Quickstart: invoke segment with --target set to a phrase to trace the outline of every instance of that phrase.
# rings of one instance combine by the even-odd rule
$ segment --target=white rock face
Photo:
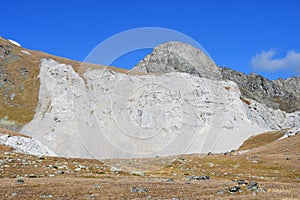
[[[248,110],[247,115],[248,113],[248,118],[254,123],[258,124],[261,126],[270,128],[273,130],[278,130],[286,128],[296,127],[300,127],[300,112],[288,113],[286,113],[278,109],[274,110],[268,107],[253,100],[249,100],[251,103]]]
[[[40,156],[43,155],[52,156],[56,156],[49,148],[42,144],[38,141],[36,139],[23,137],[19,136],[10,136],[7,134],[0,134],[0,144],[1,144],[12,147],[13,148],[18,152],[27,154],[31,154]]]
[[[249,106],[240,100],[240,91],[234,82],[213,80],[198,77],[183,73],[170,73],[158,75],[142,75],[124,74],[108,69],[87,69],[81,77],[70,65],[60,64],[53,60],[41,60],[39,104],[34,119],[23,128],[22,132],[35,138],[45,144],[59,156],[97,158],[122,158],[176,155],[190,153],[223,152],[238,148],[250,135],[256,134],[274,129],[292,126],[299,126],[299,116],[284,113],[280,111],[271,110],[253,102]]]

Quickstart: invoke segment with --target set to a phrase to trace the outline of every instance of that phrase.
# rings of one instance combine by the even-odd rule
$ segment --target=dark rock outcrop
[[[239,87],[243,98],[252,99],[264,104],[269,107],[275,109],[280,109],[289,113],[300,110],[300,77],[292,77],[286,80],[280,79],[273,81],[256,74],[252,73],[248,75],[228,68],[220,68],[223,80],[230,80],[236,83]]]

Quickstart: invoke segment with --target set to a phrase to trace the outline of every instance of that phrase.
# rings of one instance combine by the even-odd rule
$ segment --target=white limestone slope
[[[79,75],[70,65],[60,64],[53,60],[41,60],[39,103],[34,119],[23,128],[22,132],[35,138],[45,144],[58,155],[68,157],[119,158],[163,156],[193,153],[222,152],[238,148],[251,135],[274,129],[299,125],[299,121],[293,121],[291,114],[286,114],[280,111],[272,111],[253,101],[250,106],[240,101],[240,91],[234,82],[213,80],[198,77],[183,73],[170,73],[158,75],[151,74],[143,75],[125,74],[107,69],[87,69],[83,75]],[[281,117],[277,120],[273,118],[274,113]],[[265,114],[269,111],[273,114]]]

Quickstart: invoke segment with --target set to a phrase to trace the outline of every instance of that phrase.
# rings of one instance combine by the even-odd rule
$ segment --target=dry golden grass
[[[183,199],[282,199],[284,198],[291,199],[299,197],[299,193],[297,190],[300,184],[291,184],[267,183],[262,186],[270,188],[268,192],[260,193],[245,192],[237,194],[232,194],[216,195],[217,191],[221,189],[231,187],[234,183],[230,181],[215,180],[200,182],[189,182],[189,184],[183,180],[178,180],[173,183],[167,183],[165,179],[149,178],[122,177],[117,179],[113,178],[92,179],[82,178],[56,178],[24,179],[26,184],[20,184],[16,183],[16,179],[10,179],[1,181],[2,190],[0,192],[0,197],[7,199],[38,199],[42,197],[42,195],[52,195],[54,199],[138,199],[170,199],[174,198]],[[139,193],[134,193],[130,191],[131,187],[136,187],[147,188],[149,192]],[[15,192],[17,196],[12,196]],[[289,193],[289,191],[294,191],[293,193]],[[98,188],[94,186],[100,186]]]
[[[0,150],[0,160],[4,161],[0,166],[0,183],[1,187],[0,194],[0,199],[37,199],[46,195],[52,195],[54,199],[144,199],[168,199],[177,198],[182,199],[186,198],[195,199],[299,199],[300,195],[300,136],[297,135],[256,148],[242,155],[188,155],[173,157],[138,159],[108,160],[102,160],[49,157],[39,157],[15,153],[5,153]],[[223,194],[217,194],[217,190],[226,189],[237,184],[231,180],[239,179],[258,182],[261,187],[266,188],[268,192],[253,193],[244,189],[242,193],[231,194],[227,192]],[[185,178],[189,175],[207,175],[211,177],[211,181],[190,181]],[[137,176],[130,173],[133,168],[142,165],[146,176]],[[137,193],[129,191],[133,187],[147,188],[149,192]],[[118,172],[111,172],[109,167],[118,165],[124,171]],[[16,179],[25,179],[25,184],[17,184]],[[174,179],[174,183],[167,183],[168,178]],[[84,166],[80,171],[76,170],[79,165]],[[128,168],[122,167],[124,163],[132,168]],[[160,166],[153,170],[153,165]]]
[[[239,150],[245,150],[255,148],[261,146],[263,146],[270,143],[275,141],[283,136],[285,136],[284,135],[288,129],[283,129],[285,130],[273,131],[264,133],[252,136],[245,141],[244,142],[239,148]]]
[[[242,97],[240,97],[240,100],[246,104],[249,105],[251,104],[250,101],[249,101],[246,99]]]
[[[5,152],[10,152],[14,150],[14,149],[8,146],[0,144],[0,151]]]
[[[11,131],[6,129],[0,128],[0,135],[3,134],[1,135],[6,135],[6,134],[10,136],[19,136],[27,138],[31,138],[32,137],[23,134]]]

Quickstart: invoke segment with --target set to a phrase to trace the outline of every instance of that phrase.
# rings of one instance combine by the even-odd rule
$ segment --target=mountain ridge
[[[249,98],[265,104],[269,107],[275,109],[280,109],[290,113],[296,111],[300,111],[300,77],[291,77],[285,80],[283,79],[272,81],[262,76],[251,73],[247,75],[229,68],[224,67],[219,67],[200,50],[188,44],[177,42],[170,42],[158,46],[140,62],[134,67],[134,70],[145,72],[159,73],[180,72],[188,73],[195,76],[219,80],[230,80],[238,84],[243,98]],[[291,85],[290,82],[296,82]]]
[[[177,42],[160,45],[154,52],[161,54],[152,58],[150,54],[132,70],[126,70],[78,62],[24,49],[0,39],[0,61],[2,72],[0,77],[4,87],[0,88],[3,102],[0,106],[1,116],[0,126],[19,131],[33,137],[47,146],[57,155],[69,157],[84,157],[117,158],[166,156],[184,153],[205,153],[209,151],[220,152],[238,148],[244,140],[252,135],[262,132],[300,126],[300,112],[287,113],[281,110],[268,107],[263,103],[243,96],[241,88],[233,81],[223,79],[224,75],[211,59],[202,52],[189,45]],[[151,68],[138,71],[139,65]],[[160,61],[156,69],[156,60]],[[281,82],[283,88],[287,86]],[[157,130],[160,135],[154,134]],[[146,64],[151,60],[151,65]],[[189,145],[189,149],[184,148]],[[27,109],[27,113],[23,109]]]

